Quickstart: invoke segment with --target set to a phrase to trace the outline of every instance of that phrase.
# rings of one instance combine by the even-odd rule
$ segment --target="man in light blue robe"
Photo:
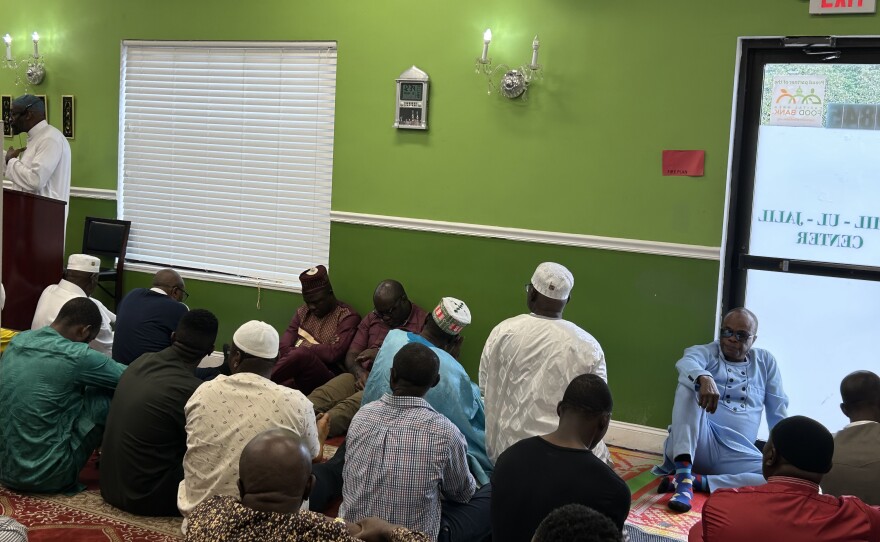
[[[689,511],[694,489],[703,491],[764,484],[761,461],[762,453],[755,445],[761,417],[764,412],[770,429],[787,416],[788,398],[783,389],[781,375],[775,359],[767,350],[751,347],[756,338],[757,318],[748,309],[736,308],[724,315],[719,341],[688,348],[676,365],[679,375],[673,409],[672,420],[665,446],[665,463],[654,468],[654,473],[660,475],[676,474],[671,484],[665,479],[660,488],[672,487],[675,493],[669,503],[670,509],[680,512]]]
[[[431,406],[455,424],[467,440],[469,468],[480,486],[489,481],[493,467],[486,450],[484,405],[477,385],[473,383],[463,367],[450,352],[455,352],[460,344],[458,332],[451,334],[440,324],[436,326],[436,310],[428,317],[422,333],[418,334],[401,330],[392,330],[386,337],[376,357],[364,390],[362,405],[379,399],[386,393],[391,394],[390,374],[394,356],[406,344],[417,342],[430,347],[440,358],[440,382],[423,397]],[[454,305],[450,305],[450,309],[454,310]]]

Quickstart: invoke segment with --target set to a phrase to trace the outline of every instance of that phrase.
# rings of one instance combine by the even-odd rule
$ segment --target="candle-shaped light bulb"
[[[12,37],[7,33],[3,38],[4,41],[6,45],[6,60],[8,61],[12,61],[11,48]]]
[[[39,36],[37,32],[33,32],[32,37],[33,42],[34,46],[34,50],[33,54],[34,58],[39,58],[39,52],[38,48]]]
[[[487,28],[483,36],[483,47],[482,54],[480,60],[483,64],[488,62],[488,50],[490,42],[491,42],[492,36],[491,30]]]
[[[540,43],[537,34],[533,41],[532,45],[533,51],[530,66],[533,69],[537,69],[538,65],[537,63],[538,59],[538,51]]]

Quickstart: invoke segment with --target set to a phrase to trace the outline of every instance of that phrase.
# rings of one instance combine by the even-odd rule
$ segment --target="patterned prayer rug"
[[[152,518],[129,514],[106,503],[100,495],[96,457],[92,457],[80,474],[80,481],[87,486],[87,490],[75,495],[28,495],[15,492],[0,486],[0,515],[9,516],[28,528],[29,542],[168,542],[182,539],[181,530],[182,518]],[[324,448],[324,460],[331,458],[344,439],[329,439]]]
[[[696,493],[691,511],[681,514],[673,512],[666,507],[673,493],[658,494],[656,491],[661,479],[651,474],[650,469],[661,461],[659,455],[617,448],[610,448],[615,471],[627,482],[632,494],[631,510],[626,522],[630,538],[634,542],[686,541],[690,528],[700,519],[702,507],[708,497],[706,493]]]

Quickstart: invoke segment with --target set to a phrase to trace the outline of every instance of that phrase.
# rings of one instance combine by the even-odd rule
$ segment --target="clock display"
[[[400,83],[400,99],[407,101],[421,101],[423,93],[423,83]]]

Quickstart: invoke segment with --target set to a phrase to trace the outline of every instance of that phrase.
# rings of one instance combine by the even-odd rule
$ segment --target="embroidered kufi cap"
[[[319,291],[331,287],[328,273],[326,267],[322,265],[319,265],[302,272],[299,277],[301,283],[302,293],[309,293]]]
[[[570,271],[562,265],[551,262],[544,262],[537,267],[532,277],[531,282],[532,286],[541,294],[552,299],[563,300],[568,299],[574,283],[574,278]]]
[[[458,335],[464,327],[471,323],[471,314],[466,304],[462,301],[458,299],[450,297],[444,297],[432,313],[432,317],[441,330],[450,335]]]
[[[98,273],[100,270],[100,259],[94,256],[83,254],[70,254],[68,261],[67,270],[80,271],[90,273]]]

